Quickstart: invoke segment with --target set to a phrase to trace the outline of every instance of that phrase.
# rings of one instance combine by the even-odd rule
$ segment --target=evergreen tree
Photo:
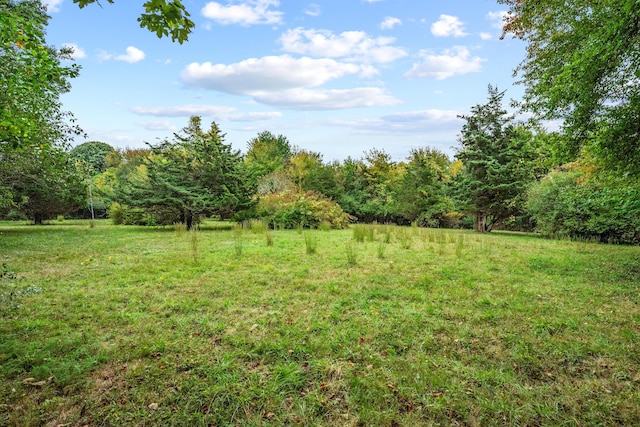
[[[120,195],[124,202],[130,206],[142,208],[149,214],[153,215],[158,223],[165,224],[180,221],[190,228],[204,215],[218,215],[224,219],[250,206],[253,190],[240,153],[232,150],[231,146],[224,143],[224,136],[214,121],[209,131],[205,132],[201,129],[201,117],[193,116],[182,134],[175,134],[173,140],[150,146],[150,152],[144,163],[146,170],[146,179],[120,188]]]
[[[489,86],[489,98],[487,103],[473,106],[469,116],[460,116],[467,122],[463,127],[458,141],[463,145],[455,157],[462,162],[462,170],[456,177],[455,193],[463,211],[476,216],[475,229],[479,232],[491,231],[493,226],[522,211],[526,190],[529,184],[535,180],[535,153],[532,149],[532,133],[521,125],[515,125],[513,116],[507,114],[502,105],[502,101],[505,92],[499,92],[497,88]]]

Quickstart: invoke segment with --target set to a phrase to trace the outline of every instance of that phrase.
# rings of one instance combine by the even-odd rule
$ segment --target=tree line
[[[521,76],[526,93],[518,105],[535,116],[528,123],[516,121],[504,108],[504,93],[489,85],[487,100],[472,107],[459,133],[459,150],[453,159],[430,147],[413,149],[404,161],[393,161],[384,150],[372,149],[359,158],[326,163],[320,153],[297,148],[283,136],[264,131],[248,142],[245,154],[233,150],[216,122],[204,131],[200,117],[192,117],[181,133],[145,149],[117,151],[103,143],[92,142],[70,149],[69,142],[81,132],[69,112],[62,111],[59,96],[70,89],[70,80],[79,74],[79,66],[66,64],[72,52],[47,46],[45,39],[48,16],[39,0],[1,1],[0,5],[0,216],[6,218],[28,217],[38,224],[59,214],[94,209],[124,223],[163,225],[181,221],[191,227],[204,217],[245,219],[260,218],[283,227],[316,226],[325,221],[339,228],[353,221],[411,224],[438,227],[470,227],[484,233],[498,227],[540,231],[544,234],[638,244],[640,240],[640,173],[638,55],[640,5],[634,0],[609,0],[593,5],[585,0],[573,2],[521,0],[497,0],[509,7],[502,36],[512,35],[527,42],[527,55],[514,74]],[[181,42],[186,40],[189,24],[179,33],[167,32],[173,19],[183,20],[189,16],[180,2],[148,1],[139,22],[146,28]],[[548,132],[539,124],[550,119],[561,119],[560,131]],[[94,1],[73,0],[82,7]]]

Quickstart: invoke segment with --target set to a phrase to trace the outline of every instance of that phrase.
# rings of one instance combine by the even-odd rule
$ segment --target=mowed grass
[[[527,235],[375,226],[361,226],[342,231],[240,229],[208,223],[197,233],[178,227],[159,229],[67,222],[38,227],[0,222],[0,276],[0,426],[108,425],[258,426],[262,425],[367,426],[490,425],[640,425],[640,248],[542,239]]]

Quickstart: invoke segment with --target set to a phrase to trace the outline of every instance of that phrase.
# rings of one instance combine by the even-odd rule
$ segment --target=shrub
[[[531,188],[528,194],[527,208],[536,224],[536,228],[542,235],[577,239],[596,240],[602,242],[640,244],[640,184],[624,178],[601,175],[589,175],[579,166],[574,165],[566,169],[552,172]]]
[[[274,193],[263,196],[259,199],[256,211],[256,217],[265,221],[275,227],[294,229],[299,227],[310,228],[316,228],[322,223],[328,223],[333,228],[345,228],[354,218],[343,211],[338,204],[322,195],[314,192],[297,192],[285,191],[280,193]]]
[[[109,217],[112,221],[114,225],[120,225],[124,223],[124,214],[122,206],[119,203],[116,202],[112,203],[108,211],[108,215]]]
[[[174,216],[165,216],[167,217],[157,216],[147,213],[143,208],[132,208],[115,202],[111,204],[109,211],[109,217],[112,221],[114,225],[140,225],[149,226],[175,224],[176,221]]]

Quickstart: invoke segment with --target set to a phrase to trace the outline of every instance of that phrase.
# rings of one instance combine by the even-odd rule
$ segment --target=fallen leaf
[[[152,403],[148,405],[148,408],[152,410],[157,410],[159,406],[158,403]]]

